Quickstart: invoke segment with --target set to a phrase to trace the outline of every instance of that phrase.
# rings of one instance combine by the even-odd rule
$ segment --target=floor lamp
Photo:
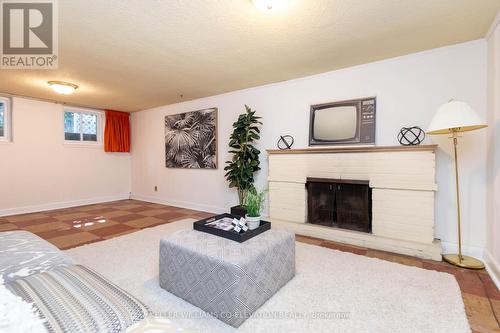
[[[456,188],[457,221],[458,227],[458,254],[444,254],[443,259],[449,263],[460,267],[474,269],[480,269],[484,268],[484,264],[480,260],[468,256],[462,255],[461,232],[461,223],[460,200],[459,182],[458,159],[457,155],[458,133],[475,130],[487,127],[486,125],[469,105],[460,101],[452,100],[441,106],[437,111],[426,133],[431,135],[448,134],[453,141],[454,151],[455,178]]]

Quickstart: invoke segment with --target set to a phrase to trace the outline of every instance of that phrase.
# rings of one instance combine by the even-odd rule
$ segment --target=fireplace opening
[[[307,178],[308,218],[308,223],[340,228],[371,233],[372,225],[372,192],[368,181],[356,180],[347,180],[316,178]]]

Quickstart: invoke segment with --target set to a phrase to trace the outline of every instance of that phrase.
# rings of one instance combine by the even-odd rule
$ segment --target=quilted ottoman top
[[[225,238],[194,230],[181,230],[161,240],[161,242],[167,242],[182,248],[186,251],[191,251],[199,254],[232,263],[239,264],[266,253],[277,244],[281,244],[287,242],[294,244],[295,239],[294,234],[281,230],[270,230],[265,232],[242,243],[239,243]]]

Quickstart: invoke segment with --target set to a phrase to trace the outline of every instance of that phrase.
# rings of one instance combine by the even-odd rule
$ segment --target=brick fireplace
[[[440,241],[434,238],[434,198],[437,187],[435,180],[435,145],[422,145],[413,147],[397,146],[382,146],[315,148],[280,150],[268,150],[269,158],[269,214],[274,226],[281,227],[299,234],[430,259],[441,260],[441,248]]]

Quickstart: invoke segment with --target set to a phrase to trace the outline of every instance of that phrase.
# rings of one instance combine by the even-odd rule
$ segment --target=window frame
[[[0,96],[0,102],[3,102],[5,107],[4,108],[4,135],[0,137],[0,143],[10,142],[12,141],[12,137],[11,135],[12,131],[11,110],[12,106],[12,102],[11,98],[4,96]]]
[[[62,122],[63,128],[62,133],[63,141],[65,145],[76,146],[83,146],[98,147],[103,145],[103,135],[104,125],[105,119],[103,110],[94,109],[79,107],[70,106],[64,105],[62,112]],[[96,131],[97,141],[83,141],[82,138],[81,127],[80,130],[80,141],[72,140],[66,140],[65,133],[65,128],[64,117],[66,112],[70,112],[74,113],[96,115]],[[79,118],[82,119],[82,117]]]

